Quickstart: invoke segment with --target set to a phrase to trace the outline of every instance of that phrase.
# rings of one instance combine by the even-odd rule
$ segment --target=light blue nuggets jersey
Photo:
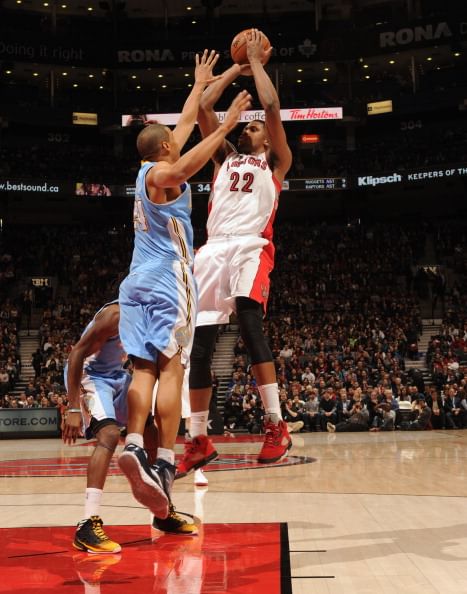
[[[154,162],[143,162],[138,174],[136,182],[134,209],[134,216],[135,240],[130,272],[143,265],[155,260],[166,259],[174,260],[182,259],[191,267],[193,256],[193,231],[191,223],[191,189],[188,183],[183,183],[181,196],[170,202],[162,204],[155,204],[149,200],[146,190],[145,179],[148,172],[155,164]]]
[[[113,337],[111,337],[105,342],[100,351],[96,352],[85,359],[83,367],[83,372],[91,375],[96,374],[100,376],[111,376],[118,372],[122,371],[125,358],[125,352],[118,334]],[[114,303],[118,303],[118,301],[113,301],[106,304],[96,313],[94,317],[84,330],[83,335],[94,325],[96,316],[106,307]]]

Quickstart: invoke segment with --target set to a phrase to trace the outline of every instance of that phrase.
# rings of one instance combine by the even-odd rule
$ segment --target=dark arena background
[[[0,0],[0,501],[3,539],[0,592],[94,594],[153,592],[172,594],[365,594],[467,594],[467,55],[467,4],[460,0],[192,0]],[[140,164],[134,140],[148,119],[174,125],[193,84],[195,54],[207,48],[220,52],[215,74],[231,65],[230,44],[236,33],[252,26],[265,32],[274,49],[266,69],[277,91],[293,163],[282,188],[274,227],[275,261],[265,327],[276,367],[283,416],[292,432],[293,448],[281,463],[262,465],[255,460],[263,439],[259,395],[235,316],[219,334],[213,364],[213,399],[208,427],[220,457],[205,468],[208,486],[194,485],[192,474],[175,482],[173,497],[175,508],[197,516],[198,535],[172,535],[154,530],[150,513],[136,502],[113,456],[101,506],[106,533],[123,546],[119,554],[90,555],[72,548],[76,524],[82,519],[87,461],[96,443],[80,438],[75,446],[64,445],[60,435],[68,401],[62,373],[70,351],[99,307],[117,291],[132,258],[134,184]],[[196,248],[203,244],[213,169],[210,162],[191,180]],[[242,88],[253,94],[252,117],[263,117],[252,77],[240,75],[215,106],[222,113]],[[349,431],[350,412],[357,401],[369,412],[359,432]],[[416,420],[425,406],[432,411],[422,428]],[[184,150],[201,140],[197,125]],[[391,430],[384,432],[387,411],[395,411]],[[183,452],[183,423],[176,448],[177,460]],[[242,124],[228,136],[235,145]]]

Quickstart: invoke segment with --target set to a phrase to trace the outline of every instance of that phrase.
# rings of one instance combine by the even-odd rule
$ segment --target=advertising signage
[[[31,409],[0,409],[0,439],[23,437],[60,437],[59,412],[57,408],[33,408]]]
[[[26,62],[83,66],[88,65],[100,65],[111,64],[111,53],[100,45],[98,46],[89,42],[83,43],[82,39],[74,43],[66,39],[46,39],[42,37],[34,39],[30,36],[26,38],[16,37],[11,34],[7,36],[0,34],[0,60],[10,60]]]
[[[282,191],[311,192],[321,190],[344,190],[348,188],[348,183],[347,178],[341,177],[317,178],[319,177],[311,178],[312,177],[305,179],[290,179],[284,180],[282,187]],[[209,194],[211,190],[211,182],[191,182],[192,192],[195,194]]]
[[[50,182],[43,179],[37,179],[33,180],[25,179],[17,179],[1,178],[0,176],[0,192],[44,193],[58,194],[66,192],[67,186],[71,186],[65,182]]]
[[[408,185],[424,182],[434,182],[451,178],[467,178],[467,164],[454,164],[404,170],[396,170],[388,172],[365,172],[353,176],[293,178],[285,180],[282,187],[282,191],[306,192],[355,189]],[[84,201],[87,197],[96,200],[128,197],[133,199],[135,192],[135,184],[120,185],[114,184],[78,182],[49,182],[42,179],[14,179],[0,178],[0,192],[17,192],[39,194],[55,194],[74,196]],[[193,194],[209,194],[211,190],[211,183],[203,180],[197,181],[190,181]]]
[[[355,31],[356,37],[355,41],[361,52],[376,55],[380,53],[400,51],[417,47],[422,47],[451,44],[467,36],[467,15],[463,18],[443,20],[433,19],[413,22],[385,23],[366,31]]]
[[[72,117],[72,121],[73,125],[85,125],[98,126],[98,114],[96,113],[77,112],[73,112]]]
[[[190,43],[185,42],[177,43],[167,41],[162,44],[154,45],[154,40],[145,39],[135,46],[120,47],[116,51],[116,62],[119,67],[141,67],[169,65],[194,65],[196,52],[202,52],[205,46],[205,40],[190,39]],[[318,49],[318,43],[315,37],[297,36],[278,36],[274,41],[272,52],[272,60],[277,60],[282,62],[311,61],[317,59]],[[227,43],[225,38],[212,38],[211,43],[218,51],[222,59],[231,60],[230,51],[230,38]]]
[[[385,101],[371,102],[367,104],[367,111],[368,115],[376,115],[384,113],[390,113],[393,111],[393,107],[392,100],[383,100]]]
[[[204,50],[206,39],[200,35],[196,37],[182,37],[165,40],[158,36],[137,37],[134,31],[120,31],[116,43],[110,38],[97,39],[90,37],[73,35],[69,37],[61,36],[46,37],[38,32],[23,33],[14,30],[0,32],[0,60],[82,66],[86,65],[127,69],[159,67],[194,66],[195,54]],[[359,58],[363,53],[393,52],[416,47],[454,43],[467,37],[467,18],[465,14],[458,18],[417,20],[412,22],[383,22],[376,27],[348,29],[338,25],[327,27],[325,31],[310,31],[306,33],[292,31],[270,36],[273,47],[271,63],[309,63],[319,60],[343,59],[347,60]],[[210,39],[210,45],[218,51],[222,60],[230,61],[230,39],[213,34]]]
[[[280,112],[282,121],[310,121],[339,120],[343,118],[343,107],[306,107],[304,108],[281,109]],[[155,114],[122,115],[121,123],[123,127],[131,126],[137,123],[140,125],[146,123],[157,123],[165,125],[176,125],[180,119],[181,113],[153,113]],[[241,112],[239,122],[248,122],[254,120],[260,120],[264,121],[265,117],[264,110],[250,110]],[[220,122],[224,120],[227,112],[224,111],[220,112],[215,112]]]
[[[447,178],[467,177],[467,165],[455,165],[453,166],[442,166],[430,168],[417,169],[413,169],[406,171],[393,172],[382,175],[370,174],[357,176],[355,185],[359,188],[382,186],[387,186],[397,184],[411,184],[417,182],[443,180]]]

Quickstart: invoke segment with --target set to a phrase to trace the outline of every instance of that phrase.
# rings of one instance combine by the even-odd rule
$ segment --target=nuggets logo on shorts
[[[189,345],[191,339],[191,335],[190,328],[189,326],[179,327],[175,332],[175,337],[177,341],[177,342],[180,346],[185,347]]]

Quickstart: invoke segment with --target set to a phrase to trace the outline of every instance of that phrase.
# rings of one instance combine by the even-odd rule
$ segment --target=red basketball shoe
[[[203,435],[200,435],[185,441],[185,450],[182,458],[177,467],[177,470],[175,478],[178,479],[185,476],[190,472],[204,466],[216,458],[217,458],[218,454],[209,438]]]
[[[292,446],[292,441],[289,435],[288,428],[286,422],[280,419],[277,423],[273,423],[274,415],[266,415],[264,421],[265,439],[261,450],[258,457],[258,463],[273,463],[278,461],[284,457]]]

